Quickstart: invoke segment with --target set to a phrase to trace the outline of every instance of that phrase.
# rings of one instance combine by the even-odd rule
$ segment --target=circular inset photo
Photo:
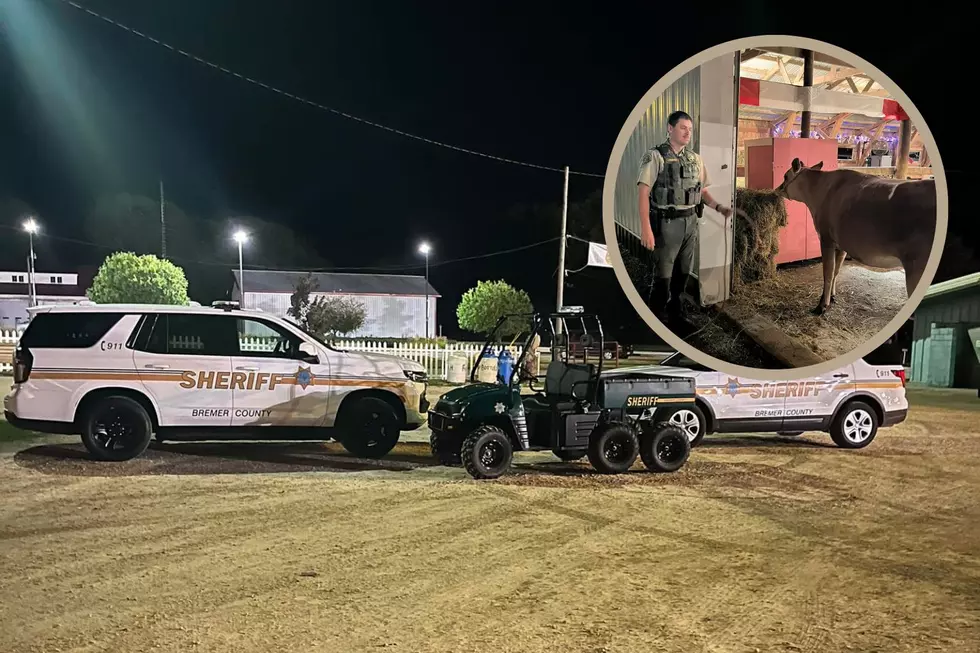
[[[696,363],[735,376],[780,381],[833,372],[868,355],[903,327],[933,280],[945,240],[948,216],[946,180],[933,136],[911,100],[882,72],[859,57],[828,43],[796,37],[768,36],[731,41],[695,55],[659,80],[637,105],[619,134],[608,165],[603,194],[603,229],[617,279],[640,316],[668,344]]]

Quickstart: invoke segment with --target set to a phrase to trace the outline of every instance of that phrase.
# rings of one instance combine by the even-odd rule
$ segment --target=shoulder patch
[[[647,150],[642,156],[640,161],[640,165],[643,166],[651,162],[652,160],[652,154],[650,150]]]

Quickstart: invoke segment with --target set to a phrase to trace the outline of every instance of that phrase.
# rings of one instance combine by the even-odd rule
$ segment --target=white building
[[[365,307],[366,317],[363,328],[344,337],[401,338],[426,337],[426,295],[428,291],[429,337],[437,337],[436,306],[440,296],[422,275],[410,275],[333,273],[312,273],[317,287],[311,297],[350,297],[360,302]],[[244,270],[244,302],[241,297],[242,285],[238,269],[233,269],[234,285],[230,297],[247,309],[257,309],[279,316],[286,316],[291,305],[290,300],[297,283],[306,276],[307,272],[256,270]]]
[[[30,292],[28,280],[29,274],[25,271],[0,271],[0,329],[13,329],[28,322],[28,308],[30,304]],[[70,303],[85,300],[90,278],[84,279],[80,282],[80,275],[76,273],[52,272],[35,271],[35,288],[39,305]]]

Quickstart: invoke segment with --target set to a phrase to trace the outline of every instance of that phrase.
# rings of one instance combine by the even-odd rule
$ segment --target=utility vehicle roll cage
[[[570,357],[568,320],[581,325],[582,334],[579,340],[587,358],[589,349],[594,347],[598,338],[599,350],[596,378],[602,372],[603,358],[601,354],[604,348],[604,334],[601,321],[597,315],[585,312],[579,307],[566,307],[556,312],[548,313],[527,313],[509,314],[501,316],[488,336],[471,369],[470,382],[474,384],[481,361],[497,342],[497,335],[503,325],[511,320],[529,321],[531,327],[522,345],[522,352],[514,364],[514,372],[511,376],[510,383],[511,388],[522,381],[521,371],[529,352],[529,347],[535,336],[549,334],[552,340],[551,351],[552,360],[558,360],[557,355],[562,353],[561,360],[568,363]],[[592,321],[595,335],[588,329],[587,321]]]

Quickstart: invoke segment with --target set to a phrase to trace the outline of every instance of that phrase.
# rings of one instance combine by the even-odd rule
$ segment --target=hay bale
[[[737,215],[734,224],[733,260],[733,292],[737,293],[740,288],[751,283],[775,278],[776,272],[775,258],[779,250],[779,231],[787,225],[788,217],[784,200],[771,190],[736,188],[736,207],[746,215]]]

